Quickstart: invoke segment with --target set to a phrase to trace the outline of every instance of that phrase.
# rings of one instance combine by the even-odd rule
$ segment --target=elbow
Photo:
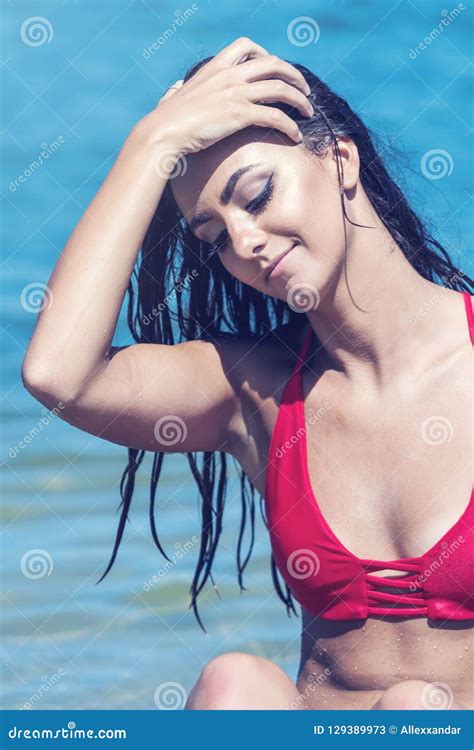
[[[71,394],[66,394],[65,389],[60,387],[60,379],[57,372],[53,374],[50,367],[45,364],[27,362],[26,357],[21,370],[21,379],[26,390],[37,400],[48,408],[53,408],[59,404],[71,402]]]

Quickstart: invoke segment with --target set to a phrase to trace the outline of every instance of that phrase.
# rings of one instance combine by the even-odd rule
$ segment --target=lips
[[[278,256],[275,260],[271,262],[267,269],[265,273],[265,280],[267,280],[272,272],[283,258],[294,248],[297,243],[293,243],[288,249]]]

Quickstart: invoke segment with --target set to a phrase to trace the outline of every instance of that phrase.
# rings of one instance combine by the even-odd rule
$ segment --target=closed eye
[[[254,215],[258,215],[262,213],[270,202],[274,191],[273,179],[273,173],[272,173],[266,183],[260,194],[246,205],[245,209]],[[217,238],[214,243],[210,243],[210,253],[213,254],[219,252],[225,248],[228,242],[229,238],[227,231],[225,229]]]

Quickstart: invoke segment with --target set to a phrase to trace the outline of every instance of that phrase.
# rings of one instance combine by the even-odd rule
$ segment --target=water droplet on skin
[[[359,668],[356,666],[354,666],[354,670],[357,670]]]
[[[459,659],[463,659],[463,655],[460,654],[459,657]]]
[[[397,640],[398,643],[400,641],[400,637],[397,637],[396,641]]]
[[[83,328],[83,333],[87,333],[87,328]]]
[[[466,645],[465,647],[464,645],[464,650],[467,651],[469,651],[469,647]]]

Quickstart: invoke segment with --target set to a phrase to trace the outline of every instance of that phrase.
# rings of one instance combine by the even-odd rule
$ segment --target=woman
[[[470,470],[470,393],[472,358],[472,280],[455,268],[443,247],[431,238],[382,164],[366,127],[342,99],[307,69],[281,60],[248,38],[241,38],[190,70],[130,132],[110,172],[67,243],[49,282],[49,303],[41,312],[21,370],[27,390],[49,408],[61,401],[61,418],[89,433],[129,447],[129,462],[122,481],[122,512],[108,573],[117,553],[131,501],[135,475],[146,450],[154,451],[150,519],[153,538],[161,550],[154,519],[154,495],[165,452],[186,452],[202,498],[202,539],[192,590],[192,607],[208,578],[221,529],[228,454],[242,465],[242,523],[239,540],[239,584],[252,547],[243,555],[242,540],[246,517],[253,523],[253,490],[265,497],[275,586],[289,613],[295,610],[292,594],[302,606],[302,651],[296,684],[270,660],[244,653],[224,653],[207,664],[188,698],[186,709],[416,708],[473,708],[468,664],[474,603],[466,565],[473,546],[467,543],[473,507]],[[128,347],[110,346],[127,285],[130,295],[129,322],[136,343]],[[182,343],[174,344],[169,297],[176,303]],[[130,278],[141,246],[137,307]],[[220,474],[215,498],[216,451],[220,459]],[[205,452],[201,471],[194,458],[195,451]]]

